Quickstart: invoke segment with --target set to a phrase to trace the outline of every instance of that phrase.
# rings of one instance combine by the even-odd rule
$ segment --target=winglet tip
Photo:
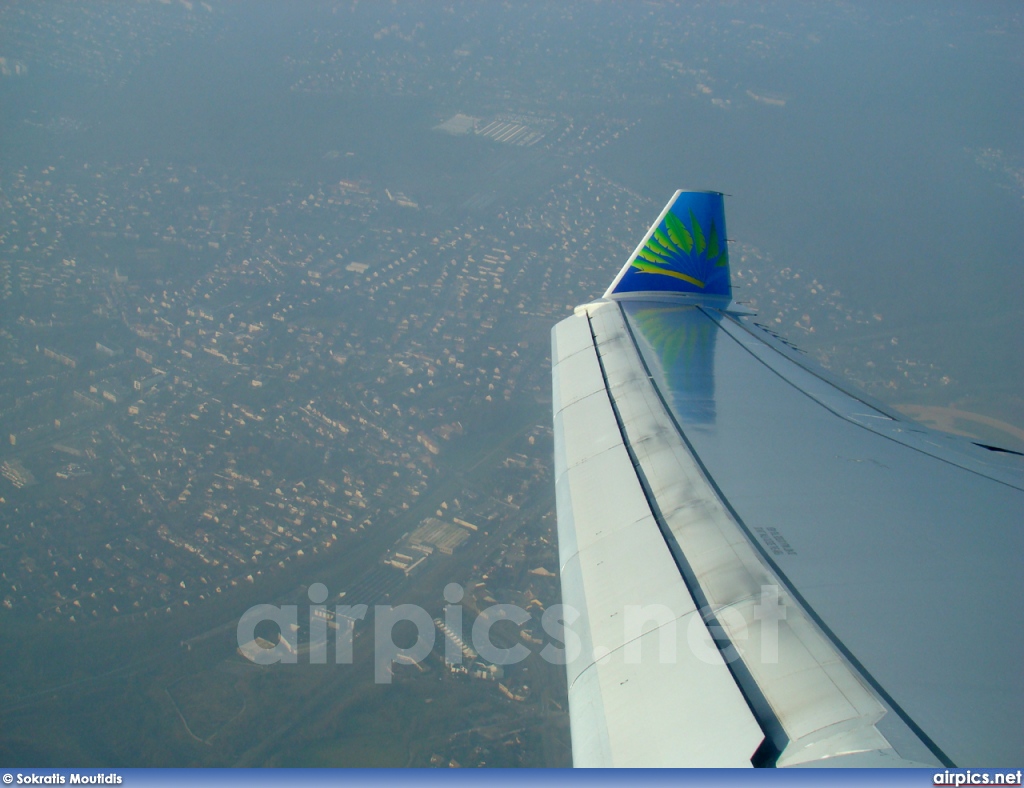
[[[724,209],[724,196],[722,192],[679,190],[674,195],[605,293],[605,297],[629,293],[649,292],[658,293],[681,293],[731,298],[731,286]]]

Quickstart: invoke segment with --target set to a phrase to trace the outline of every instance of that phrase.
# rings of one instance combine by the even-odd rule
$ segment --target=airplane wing
[[[722,194],[711,192],[677,192],[602,298],[579,308],[551,332],[557,508],[573,759],[576,766],[1014,766],[1024,754],[1024,625],[1021,602],[1024,543],[1024,458],[924,428],[866,400],[760,327],[732,299]]]

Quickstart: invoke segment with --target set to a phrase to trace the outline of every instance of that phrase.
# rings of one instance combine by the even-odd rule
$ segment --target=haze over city
[[[923,422],[993,445],[1024,451],[1023,282],[1022,13],[1014,3],[819,4],[530,3],[73,3],[8,3],[0,12],[0,653],[0,762],[50,766],[571,766],[563,668],[539,656],[550,638],[540,618],[560,600],[552,451],[549,329],[576,305],[599,297],[675,188],[725,191],[735,298],[757,309],[761,323],[870,396]],[[374,681],[371,619],[356,624],[353,663],[255,665],[236,637],[236,622],[253,604],[298,605],[299,643],[309,642],[310,587],[319,582],[333,604],[418,604],[437,619],[437,645],[428,660],[395,667],[389,684]],[[531,655],[516,665],[495,666],[469,647],[462,670],[444,664],[444,588],[459,583],[467,616],[504,602],[530,612],[528,624],[497,623],[492,637],[502,647],[525,643]]]

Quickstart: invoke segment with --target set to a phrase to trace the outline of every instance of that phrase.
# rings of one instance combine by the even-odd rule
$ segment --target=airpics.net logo
[[[1022,770],[1010,771],[995,771],[987,770],[983,771],[967,769],[963,770],[947,770],[935,773],[933,777],[933,786],[964,786],[1013,785],[1018,786],[1022,785]]]
[[[944,772],[936,772],[932,780],[932,785],[954,786],[973,785],[1021,785],[1021,778],[1024,774],[1019,768],[1016,772],[979,771],[968,769],[961,771],[948,769]]]
[[[733,609],[676,611],[666,604],[626,605],[609,619],[622,647],[614,649],[590,641],[595,622],[586,622],[581,611],[569,605],[554,605],[542,611],[539,620],[524,607],[501,602],[482,609],[470,621],[462,603],[466,592],[460,584],[450,583],[444,589],[443,615],[434,618],[420,605],[373,605],[373,654],[375,682],[391,684],[395,665],[419,665],[434,652],[440,638],[443,642],[443,658],[453,670],[469,662],[478,670],[516,665],[538,648],[540,657],[551,664],[563,665],[581,660],[603,664],[615,658],[632,665],[655,660],[661,665],[680,662],[680,647],[707,664],[731,663],[743,656],[743,642],[752,635],[752,625]],[[371,608],[365,604],[325,605],[330,592],[322,582],[308,586],[309,606],[258,604],[245,611],[237,625],[238,653],[256,664],[327,664],[331,649],[335,665],[353,664],[356,624],[366,621]],[[776,585],[765,585],[752,611],[758,652],[754,657],[764,664],[778,663],[779,623],[787,617]],[[415,630],[415,641],[402,647],[396,641],[396,629]],[[494,639],[510,644],[508,625],[514,627],[516,643],[502,647]],[[536,637],[533,632],[538,622],[545,637]],[[505,630],[505,637],[495,637],[495,626]],[[602,622],[602,631],[608,631],[608,622]]]

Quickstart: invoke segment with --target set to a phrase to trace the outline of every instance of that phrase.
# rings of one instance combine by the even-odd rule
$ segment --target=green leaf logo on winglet
[[[644,245],[636,254],[631,265],[641,273],[672,277],[685,281],[703,290],[711,268],[727,265],[727,258],[722,253],[717,229],[713,219],[706,234],[692,211],[689,212],[690,228],[670,210]]]

